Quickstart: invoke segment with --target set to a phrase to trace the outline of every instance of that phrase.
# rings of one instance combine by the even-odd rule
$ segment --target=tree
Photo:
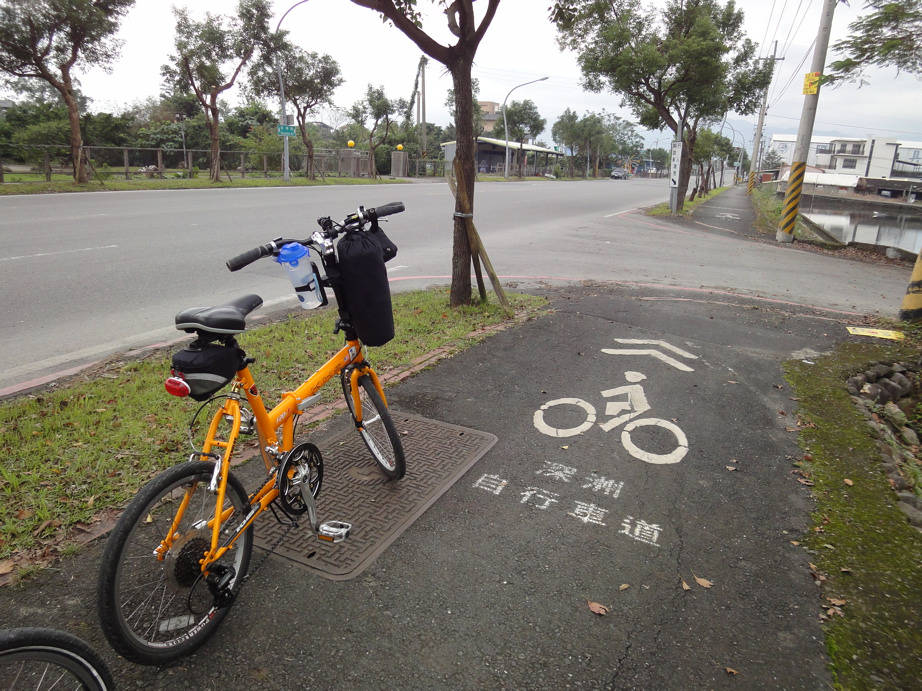
[[[524,169],[525,158],[522,149],[526,138],[534,139],[545,130],[546,119],[541,117],[536,105],[530,99],[521,102],[515,101],[508,104],[503,118],[497,120],[493,133],[495,138],[500,139],[508,138],[505,129],[505,125],[509,125],[508,139],[514,140],[519,143],[519,150],[516,155],[519,165],[519,177],[524,177]]]
[[[471,250],[468,241],[466,222],[462,215],[462,197],[466,195],[472,212],[474,207],[475,157],[476,149],[473,128],[475,105],[473,95],[471,71],[475,54],[495,14],[500,0],[488,0],[478,25],[473,8],[473,0],[439,0],[439,4],[446,7],[445,13],[449,31],[458,41],[451,45],[442,45],[421,29],[421,17],[415,8],[418,0],[350,0],[355,4],[376,11],[411,39],[425,54],[446,66],[452,76],[452,84],[455,95],[456,155],[461,167],[461,175],[458,181],[459,193],[456,197],[453,237],[452,278],[450,293],[450,305],[456,307],[471,303]]]
[[[568,150],[569,170],[568,177],[574,177],[574,158],[577,141],[579,135],[578,128],[579,117],[577,113],[567,108],[554,124],[552,127],[552,137],[554,141]]]
[[[687,188],[699,127],[723,117],[730,111],[745,115],[754,112],[771,77],[771,60],[760,66],[755,55],[755,45],[742,34],[743,14],[731,0],[722,6],[718,0],[668,0],[665,8],[643,7],[639,0],[556,0],[551,9],[551,19],[557,25],[559,45],[577,51],[585,87],[596,92],[607,90],[621,95],[623,104],[630,107],[643,127],[660,130],[667,127],[674,132],[681,131],[684,144],[678,184],[678,211]]]
[[[850,24],[848,37],[835,43],[832,50],[844,55],[843,59],[832,62],[830,66],[831,73],[826,77],[826,81],[865,81],[864,68],[871,66],[894,66],[901,70],[917,75],[922,74],[922,0],[905,0],[898,2],[887,0],[866,0],[865,7],[873,10]]]
[[[250,82],[253,93],[264,98],[279,97],[279,69],[286,100],[295,108],[296,119],[307,154],[307,169],[305,174],[315,180],[314,163],[314,144],[311,138],[308,117],[314,110],[323,105],[332,105],[333,93],[343,82],[339,65],[331,56],[306,51],[283,40],[272,54],[255,63],[250,73]]]
[[[784,164],[784,159],[780,153],[774,149],[770,149],[764,156],[762,160],[762,168],[767,170],[780,169]]]
[[[375,151],[388,137],[395,122],[395,117],[407,118],[409,106],[405,99],[389,99],[386,95],[382,86],[376,88],[369,84],[364,99],[354,104],[350,111],[350,117],[356,122],[364,125],[370,119],[372,123],[368,136],[370,156],[370,174],[373,179],[377,177],[377,167],[375,161]]]
[[[175,54],[169,56],[170,63],[162,66],[161,72],[168,86],[182,92],[193,91],[204,112],[209,133],[211,154],[210,179],[214,182],[220,181],[221,173],[220,150],[220,116],[219,95],[233,87],[241,71],[260,49],[267,47],[271,12],[269,0],[239,0],[235,17],[217,16],[207,12],[203,21],[195,22],[185,8],[172,8],[176,19]]]
[[[0,6],[0,71],[13,77],[44,80],[60,94],[67,108],[71,156],[75,182],[88,183],[88,175],[83,163],[83,142],[80,125],[80,109],[75,93],[74,72],[92,66],[107,67],[117,55],[120,43],[112,38],[122,18],[134,4],[134,0],[5,0]]]

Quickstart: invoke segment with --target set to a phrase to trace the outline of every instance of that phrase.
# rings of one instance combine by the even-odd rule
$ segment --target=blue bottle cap
[[[277,260],[280,263],[287,263],[293,266],[297,266],[299,261],[310,254],[308,248],[298,242],[285,244],[280,251]]]

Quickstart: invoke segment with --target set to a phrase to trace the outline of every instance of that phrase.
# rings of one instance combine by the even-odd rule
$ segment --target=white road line
[[[632,209],[631,209],[606,215],[605,214],[604,218],[609,218],[629,213],[639,210],[636,208]]]
[[[0,262],[45,257],[62,255],[74,253],[85,252],[107,249],[117,248],[119,245],[107,245],[109,246],[92,247],[61,251],[57,252],[39,253],[31,255],[26,255],[6,257],[0,257]]]

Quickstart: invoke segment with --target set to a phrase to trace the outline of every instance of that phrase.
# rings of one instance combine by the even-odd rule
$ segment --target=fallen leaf
[[[815,483],[804,478],[798,478],[797,481],[802,484],[806,486],[813,486],[816,484]]]
[[[793,540],[789,542],[795,546],[799,546],[801,543],[798,541]]]
[[[682,586],[683,590],[688,591],[692,590],[691,589],[688,585],[683,578],[682,582]]]
[[[586,600],[588,604],[590,610],[595,613],[601,616],[606,615],[610,611],[609,608],[596,602]]]
[[[732,384],[738,384],[738,382],[736,381],[731,380],[727,380],[727,383]]]
[[[850,479],[846,478],[843,480],[845,484],[849,486],[853,486],[854,484],[854,482]]]
[[[30,518],[34,515],[33,511],[26,509],[21,509],[15,513],[15,517],[20,520],[24,520]]]
[[[15,564],[13,560],[6,560],[1,562],[0,563],[0,575],[5,575],[13,571]]]
[[[701,586],[705,588],[711,588],[713,585],[713,583],[706,579],[695,576],[694,577],[697,583]]]
[[[567,444],[566,446],[562,446],[561,449],[565,450],[569,448],[569,447]]]
[[[787,416],[787,412],[783,410],[779,410],[781,411],[778,411],[778,414],[782,416]]]
[[[740,673],[738,671],[728,667],[726,667],[725,670],[727,674],[732,675],[736,675]]]
[[[727,465],[729,466],[725,466],[727,470],[732,471],[736,471],[739,469],[735,466],[731,466]]]
[[[619,588],[619,591],[623,591],[629,588],[630,586],[631,585],[624,583],[626,584],[622,584]]]
[[[828,597],[826,598],[833,606],[840,607],[845,605],[847,601],[844,599],[832,598]]]

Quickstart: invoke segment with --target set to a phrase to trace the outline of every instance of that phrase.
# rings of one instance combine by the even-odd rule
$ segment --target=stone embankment
[[[920,439],[910,425],[909,419],[920,404],[919,367],[915,365],[878,363],[864,372],[850,377],[847,381],[846,386],[854,401],[862,411],[881,452],[882,468],[898,497],[898,506],[915,528],[922,533],[922,499],[917,492],[922,490],[922,462],[920,458]]]

